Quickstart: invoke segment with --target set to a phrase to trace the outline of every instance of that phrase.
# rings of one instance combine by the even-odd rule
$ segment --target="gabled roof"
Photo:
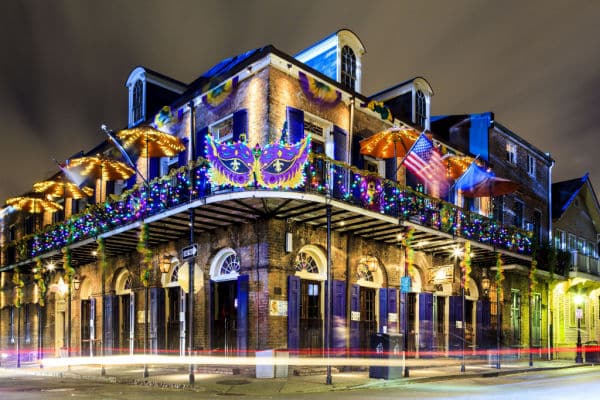
[[[600,206],[592,185],[589,178],[589,173],[586,173],[583,177],[559,182],[552,184],[552,217],[555,221],[561,218],[564,213],[570,206],[578,195],[581,195],[591,215],[595,225],[600,223]]]

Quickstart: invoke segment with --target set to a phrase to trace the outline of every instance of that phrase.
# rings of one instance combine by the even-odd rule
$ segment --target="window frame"
[[[529,154],[527,157],[527,171],[529,176],[535,179],[537,170],[536,165],[536,161],[535,157]]]
[[[517,165],[517,146],[514,142],[507,141],[506,144],[505,148],[506,152],[506,161],[511,164],[513,165]]]
[[[340,74],[340,83],[346,88],[354,91],[356,90],[357,72],[357,64],[356,55],[353,49],[349,45],[343,46],[341,51]]]
[[[228,141],[233,140],[233,113],[232,113],[208,125],[208,131],[213,137],[215,141],[219,143],[223,143]],[[220,130],[218,136],[214,133],[217,126],[224,124],[226,122],[230,122],[231,132],[223,136],[220,135]]]
[[[418,89],[415,93],[415,123],[423,128],[427,127],[426,126],[427,118],[427,103],[425,94],[422,90]]]

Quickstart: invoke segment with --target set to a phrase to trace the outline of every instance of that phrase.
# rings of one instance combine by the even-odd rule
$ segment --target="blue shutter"
[[[420,351],[428,352],[433,350],[433,294],[431,293],[419,293],[419,345]],[[424,355],[428,357],[432,355]]]
[[[119,335],[117,299],[117,295],[105,295],[103,300],[104,306],[103,330],[105,354],[112,354],[116,352],[115,345]]]
[[[358,351],[360,346],[359,321],[354,321],[351,317],[350,326],[350,351],[354,352]],[[360,312],[360,289],[359,285],[353,284],[351,288],[350,299],[350,308],[351,312]]]
[[[364,169],[364,156],[360,152],[360,142],[363,138],[357,135],[352,136],[351,153],[351,164],[355,166],[360,169]]]
[[[237,299],[238,303],[237,310],[237,347],[239,351],[244,351],[248,349],[247,340],[248,342],[248,302],[249,280],[249,275],[240,275],[237,280]]]
[[[400,293],[400,310],[399,317],[400,333],[404,336],[407,332],[407,320],[408,318],[406,312],[407,314],[408,309],[407,305],[408,297],[408,293]]]
[[[462,329],[457,328],[456,321],[462,321],[462,296],[449,296],[449,350],[456,356],[460,356],[460,352],[458,351],[462,349]]]
[[[332,347],[337,350],[339,355],[346,346],[346,290],[345,281],[335,280],[333,282],[333,342]]]
[[[387,288],[380,288],[379,291],[379,332],[383,332],[383,326],[387,327]]]
[[[335,125],[333,129],[334,143],[334,159],[340,161],[347,161],[347,135],[346,131],[341,128]]]
[[[248,124],[247,109],[242,109],[237,111],[233,115],[233,142],[236,142],[240,140],[240,134],[246,134],[246,139],[248,136]]]
[[[147,289],[149,290],[150,303],[149,308],[149,346],[151,354],[157,354],[159,350],[163,350],[165,347],[165,330],[166,326],[165,315],[165,292],[163,288],[158,288],[155,287]]]
[[[88,321],[83,321],[83,323],[88,324],[89,328],[90,328],[89,333],[90,331],[89,339],[95,339],[96,337],[95,328],[96,320],[95,322],[96,306],[96,298],[91,297],[90,300],[90,320]],[[94,342],[90,342],[90,346],[94,347]],[[95,349],[91,349],[94,351],[94,355],[95,353]]]
[[[159,176],[160,168],[160,157],[151,157],[149,161],[149,172],[148,181],[150,181],[155,178]]]
[[[304,138],[304,111],[290,107],[287,107],[288,131],[288,143],[296,143]]]
[[[489,300],[480,300],[482,301],[477,301],[476,306],[477,329],[476,333],[477,345],[479,349],[485,349],[491,347],[491,325],[490,304]]]
[[[387,293],[388,303],[387,309],[388,315],[388,332],[393,333],[398,333],[398,305],[397,296],[398,292],[396,288],[388,288],[388,295]],[[396,314],[396,322],[390,321],[389,314]]]
[[[392,157],[392,158],[385,159],[385,178],[393,181],[397,181],[396,169],[397,169],[396,163],[396,159]]]
[[[293,351],[299,349],[299,343],[300,301],[300,278],[295,276],[290,275],[288,278],[288,350]]]
[[[127,189],[131,189],[136,183],[137,177],[137,172],[134,172],[134,173],[131,177],[127,179],[126,183],[126,187]],[[134,165],[137,169],[137,159],[139,159],[135,156],[130,156]]]
[[[178,154],[178,166],[181,167],[187,165],[188,157],[189,140],[186,138],[181,139],[181,140],[185,146],[185,150],[184,150]]]
[[[213,346],[214,325],[215,317],[214,313],[215,301],[215,283],[212,279],[209,282],[209,287],[208,310],[208,322],[209,320],[208,328],[208,338],[209,348],[213,350],[214,344]]]
[[[205,157],[206,137],[208,133],[208,127],[204,127],[195,133],[195,151],[194,158],[203,157]]]

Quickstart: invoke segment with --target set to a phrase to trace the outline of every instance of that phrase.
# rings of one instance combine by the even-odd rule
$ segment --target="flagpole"
[[[399,164],[398,164],[396,168],[396,172],[398,171],[400,167],[401,167],[408,156],[413,150],[416,144],[422,136],[426,136],[424,132],[423,131],[411,146],[410,148],[406,153]],[[396,149],[394,145],[394,147],[394,152]]]

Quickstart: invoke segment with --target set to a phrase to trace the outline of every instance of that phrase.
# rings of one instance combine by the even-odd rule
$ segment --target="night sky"
[[[83,1],[27,1],[3,0],[0,15],[0,107],[2,119],[0,157],[0,202],[30,190],[33,182],[47,178],[57,170],[51,158],[63,160],[82,150],[89,150],[105,138],[98,128],[102,122],[117,130],[127,124],[127,92],[124,84],[131,70],[138,64],[188,84],[222,59],[269,43],[291,55],[343,27],[353,30],[362,40],[368,52],[363,60],[363,94],[369,95],[419,75],[427,79],[433,87],[432,115],[495,112],[495,119],[555,159],[554,181],[576,178],[589,171],[597,189],[600,184],[599,142],[596,118],[600,113],[600,1],[415,1],[223,1]]]

